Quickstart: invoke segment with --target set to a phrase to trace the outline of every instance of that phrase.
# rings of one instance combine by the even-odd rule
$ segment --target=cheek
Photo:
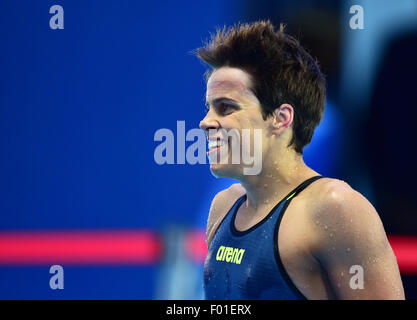
[[[262,154],[265,154],[269,147],[268,126],[268,122],[262,119],[262,117],[256,117],[247,114],[240,117],[234,122],[238,125],[234,128],[239,128],[242,148],[248,148],[245,150],[250,150],[251,154],[253,155],[255,151],[261,150]],[[255,144],[259,146],[261,148],[256,148]]]
[[[234,120],[238,125],[240,128],[253,130],[254,129],[260,129],[264,130],[265,125],[265,121],[263,120],[261,115],[257,112],[251,111],[242,111],[244,112],[239,112],[235,117],[234,115]]]
[[[243,116],[239,119],[239,124],[240,128],[248,130],[250,134],[252,141],[256,131],[258,136],[262,136],[262,141],[263,141],[267,138],[269,130],[268,129],[268,122],[264,120],[263,120],[262,116],[257,114],[253,115],[248,114]]]

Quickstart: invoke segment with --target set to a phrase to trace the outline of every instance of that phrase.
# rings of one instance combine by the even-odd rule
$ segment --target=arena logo
[[[154,141],[162,142],[154,149],[154,159],[156,163],[160,165],[169,164],[183,164],[187,163],[192,165],[199,164],[207,164],[207,157],[210,164],[243,164],[243,175],[256,175],[260,173],[262,169],[262,129],[242,129],[241,132],[235,129],[228,130],[224,129],[209,129],[207,132],[201,129],[195,128],[185,131],[185,121],[177,121],[177,129],[175,134],[171,129],[164,128],[158,129],[154,135]],[[186,142],[192,142],[187,148],[186,147]],[[175,149],[176,151],[176,162],[175,159]]]

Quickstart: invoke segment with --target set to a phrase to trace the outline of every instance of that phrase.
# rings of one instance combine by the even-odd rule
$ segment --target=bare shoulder
[[[345,182],[340,180],[323,178],[313,184],[308,198],[311,205],[303,220],[308,228],[308,241],[311,252],[320,262],[327,274],[337,297],[345,299],[404,299],[404,294],[400,276],[395,256],[389,243],[381,220],[373,205],[359,192],[355,190]],[[365,290],[352,290],[348,281],[341,275],[349,273],[352,266],[360,266],[368,279]]]
[[[246,190],[238,183],[232,185],[228,188],[219,192],[213,199],[211,205],[209,212],[209,215],[207,223],[206,235],[206,239],[208,247],[209,247],[212,239],[216,230],[223,219],[227,213],[236,201],[239,198],[246,193]]]
[[[310,196],[311,210],[312,218],[325,222],[354,222],[358,220],[362,223],[367,220],[374,222],[380,221],[377,213],[375,209],[368,199],[367,199],[359,192],[354,189],[347,183],[341,180],[328,178],[324,178],[317,181],[316,185],[312,184],[313,187]]]
[[[361,230],[365,227],[372,231],[378,230],[383,232],[383,227],[379,216],[371,202],[359,192],[352,188],[349,184],[342,180],[327,178],[323,178],[311,185],[311,189],[307,196],[309,206],[308,215],[308,219],[311,224],[323,226],[320,230],[326,230],[333,227],[333,228],[341,230],[345,233],[354,230]]]
[[[305,220],[309,226],[311,248],[317,258],[323,261],[327,259],[329,254],[334,258],[342,259],[345,254],[353,257],[353,252],[365,256],[377,255],[382,252],[392,251],[390,246],[381,220],[374,206],[359,192],[355,190],[347,183],[343,181],[335,179],[319,179],[321,180],[312,191],[311,206]]]

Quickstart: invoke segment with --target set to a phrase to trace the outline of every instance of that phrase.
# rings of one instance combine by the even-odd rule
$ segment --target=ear
[[[279,134],[281,133],[292,124],[294,116],[294,108],[289,104],[282,104],[280,107],[274,110],[274,116],[272,124],[273,128],[272,133],[275,134]]]

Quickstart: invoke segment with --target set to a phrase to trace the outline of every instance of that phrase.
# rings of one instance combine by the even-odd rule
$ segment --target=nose
[[[220,128],[220,124],[215,114],[212,110],[209,110],[204,118],[200,121],[199,126],[201,130],[207,131],[210,129],[218,129]]]

